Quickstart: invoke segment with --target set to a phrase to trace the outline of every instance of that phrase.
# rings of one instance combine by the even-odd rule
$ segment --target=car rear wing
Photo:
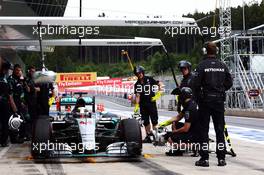
[[[85,105],[89,105],[92,106],[92,111],[95,112],[95,99],[94,95],[93,97],[86,96],[88,97],[83,97],[79,96],[81,97],[76,98],[78,97],[62,97],[60,100],[60,106],[75,105],[78,99],[79,98],[83,98],[85,102]],[[82,95],[84,94],[88,94],[86,93],[81,93]],[[79,93],[74,93],[77,94],[81,94]]]

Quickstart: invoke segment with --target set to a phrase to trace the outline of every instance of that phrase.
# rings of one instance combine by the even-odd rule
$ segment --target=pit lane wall
[[[258,118],[263,118],[264,120],[264,111],[262,110],[258,110],[256,109],[252,110],[236,109],[226,109],[226,110],[225,114],[229,116],[236,116],[243,117]]]

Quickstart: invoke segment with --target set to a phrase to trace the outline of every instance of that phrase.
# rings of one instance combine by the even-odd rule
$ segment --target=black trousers
[[[217,158],[220,159],[225,159],[226,147],[225,143],[224,130],[224,123],[225,125],[224,116],[224,102],[219,100],[214,100],[216,101],[211,101],[199,103],[199,111],[200,131],[200,137],[199,141],[201,145],[200,154],[202,159],[209,159],[209,154],[208,150],[209,146],[209,137],[208,135],[209,131],[210,115],[212,118],[216,135],[216,150]]]
[[[0,130],[1,134],[0,144],[5,143],[6,143],[8,138],[9,132],[8,122],[10,115],[9,110],[9,106],[7,102],[1,102],[0,100],[0,115],[1,131]]]
[[[165,140],[168,140],[168,138],[171,138],[174,143],[191,143],[192,141],[192,136],[190,132],[184,133],[177,133],[167,132],[167,134],[165,136]],[[180,122],[176,122],[178,123],[172,123],[175,125],[176,129],[179,129],[183,127],[184,125],[184,123]]]
[[[140,107],[140,111],[141,117],[143,121],[144,126],[148,126],[150,123],[150,118],[151,120],[152,125],[157,125],[158,123],[158,115],[156,103],[151,102],[153,103],[141,104]]]

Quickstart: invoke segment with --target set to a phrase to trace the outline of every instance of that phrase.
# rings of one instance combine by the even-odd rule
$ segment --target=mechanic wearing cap
[[[146,138],[142,141],[145,143],[151,143],[151,136],[153,135],[151,131],[150,118],[152,125],[152,129],[155,129],[157,124],[158,124],[158,115],[156,103],[156,100],[160,98],[162,93],[161,91],[162,85],[161,83],[148,76],[145,76],[145,71],[144,67],[140,66],[138,66],[134,68],[134,74],[138,77],[138,81],[136,82],[134,86],[136,97],[136,102],[134,112],[137,114],[140,108],[140,112],[146,132]]]
[[[11,89],[11,90],[13,93],[13,98],[18,110],[18,114],[24,117],[24,118],[28,117],[28,109],[26,105],[25,96],[25,92],[27,91],[28,93],[29,89],[29,88],[23,76],[22,69],[22,67],[18,64],[16,64],[15,63],[13,72],[11,76],[9,76],[8,81],[10,85]],[[14,130],[11,134],[11,142],[14,143],[22,143],[24,142],[24,138],[26,135],[24,122],[21,126],[18,133],[17,134]]]
[[[226,166],[225,156],[226,148],[225,144],[224,131],[224,110],[225,92],[232,87],[233,83],[231,75],[226,65],[222,62],[216,57],[217,51],[217,47],[215,43],[209,42],[206,46],[207,55],[203,61],[198,65],[197,70],[196,76],[194,80],[194,83],[196,94],[199,94],[197,98],[199,109],[199,119],[201,127],[200,138],[199,136],[201,146],[200,153],[201,159],[194,164],[197,166],[209,167],[209,156],[208,149],[209,145],[208,140],[209,140],[208,135],[209,130],[210,116],[212,116],[214,127],[216,133],[217,147],[216,151],[218,160],[218,166]]]
[[[183,118],[185,119],[185,123],[177,126],[180,126],[178,127],[173,129],[172,132],[168,132],[165,136],[165,140],[169,140],[167,141],[172,144],[173,147],[175,143],[176,143],[178,147],[177,148],[173,148],[167,152],[166,151],[166,155],[171,156],[183,155],[183,151],[179,148],[183,142],[184,144],[189,143],[196,143],[197,141],[197,131],[199,130],[198,123],[198,107],[196,103],[192,98],[192,92],[191,88],[187,87],[184,87],[180,89],[179,98],[183,107],[183,108],[176,117],[172,117],[172,118],[159,124],[159,127],[164,127],[169,125],[173,123],[173,122],[177,123],[181,123],[179,121]]]
[[[8,141],[8,133],[9,129],[8,126],[8,122],[10,115],[10,105],[13,113],[17,113],[17,109],[12,96],[12,92],[8,82],[7,79],[8,70],[11,68],[11,64],[8,62],[1,59],[0,60],[1,64],[0,71],[0,114],[1,131],[1,136],[0,143],[2,147],[4,147],[8,146],[7,139]]]
[[[191,87],[189,88],[193,89],[193,81],[192,81],[194,76],[193,75],[191,71],[191,63],[185,60],[181,60],[183,61],[180,61],[178,65],[178,69],[179,69],[183,76],[183,78],[180,84],[180,87],[176,87],[171,93],[171,94],[176,95],[178,95],[180,91],[181,88],[184,87]],[[177,111],[179,112],[180,111],[180,107]]]

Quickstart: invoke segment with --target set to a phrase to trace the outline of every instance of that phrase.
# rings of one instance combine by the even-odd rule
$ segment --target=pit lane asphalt
[[[210,168],[196,167],[194,166],[194,162],[199,158],[195,157],[191,157],[188,153],[181,157],[168,157],[164,155],[166,149],[163,147],[155,147],[151,144],[143,144],[143,156],[137,159],[102,158],[70,159],[42,160],[43,161],[32,160],[29,156],[29,143],[17,144],[12,145],[6,148],[0,148],[0,165],[1,175],[82,175],[99,175],[103,174],[112,175],[133,175],[137,174],[144,175],[202,175],[206,174],[221,175],[259,175],[264,174],[263,164],[264,160],[263,145],[257,144],[251,144],[243,141],[233,140],[235,150],[238,156],[236,157],[227,156],[226,158],[228,165],[225,167],[218,167],[215,154],[210,154]]]
[[[195,167],[194,162],[199,159],[186,154],[182,157],[168,157],[163,154],[169,148],[165,147],[155,147],[151,144],[143,144],[143,156],[138,159],[100,158],[74,159],[55,159],[41,161],[33,160],[31,159],[29,149],[30,144],[29,142],[22,144],[14,144],[4,148],[0,148],[0,175],[53,175],[82,175],[86,174],[93,175],[99,175],[103,174],[112,175],[133,175],[137,174],[148,175],[182,175],[202,174],[229,175],[245,175],[259,175],[264,174],[263,164],[264,160],[263,144],[246,141],[235,138],[232,140],[233,147],[238,156],[236,157],[227,156],[227,167],[217,167],[217,159],[215,158],[215,154],[210,154],[210,168]],[[228,117],[227,122],[229,125],[233,125],[241,127],[246,127],[250,129],[258,129],[263,130],[263,120],[232,117]],[[101,99],[97,99],[97,103],[104,103],[105,107],[120,111],[124,113],[128,113],[133,111],[133,108],[124,107]],[[176,114],[175,112],[165,111],[158,111],[161,116],[170,117]]]

